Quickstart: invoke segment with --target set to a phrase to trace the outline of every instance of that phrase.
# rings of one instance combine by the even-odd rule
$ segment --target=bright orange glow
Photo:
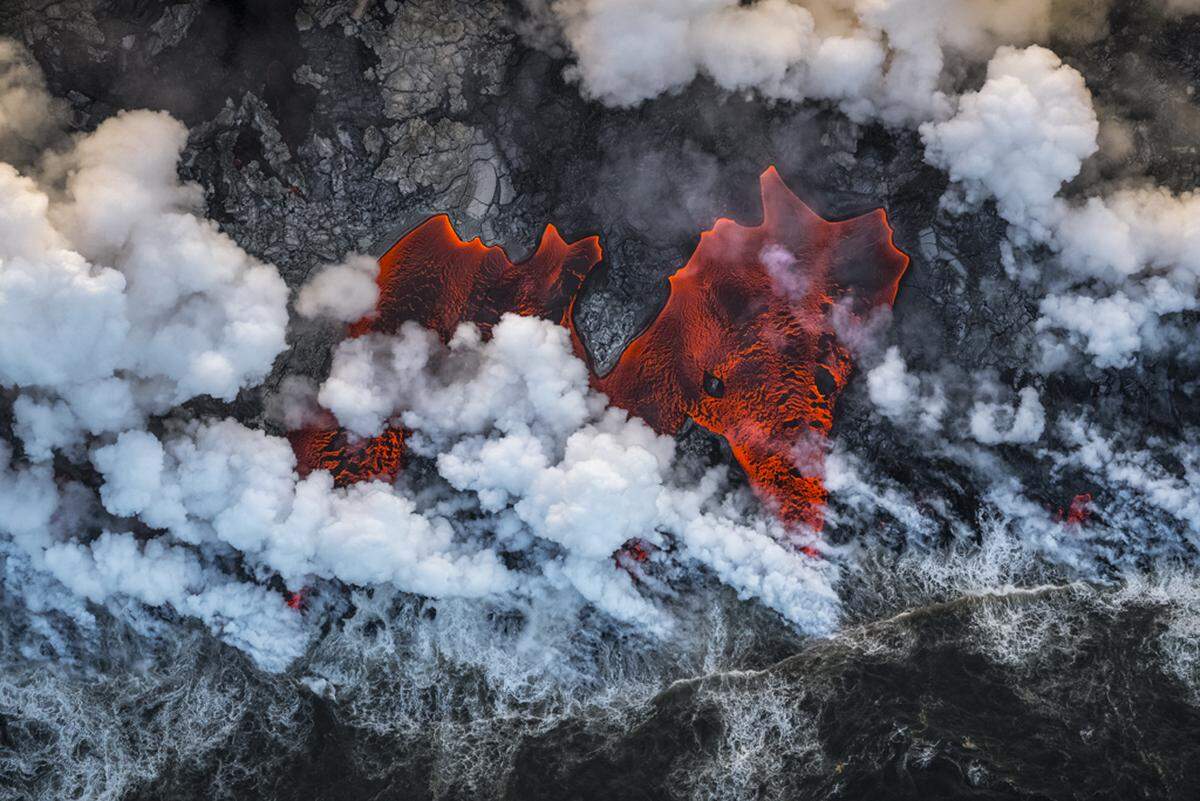
[[[1080,527],[1088,521],[1091,515],[1093,498],[1090,493],[1082,493],[1074,496],[1070,503],[1065,518],[1063,508],[1059,508],[1055,516],[1056,520],[1063,523],[1068,527]]]
[[[568,245],[553,225],[546,228],[537,251],[526,261],[514,265],[501,247],[483,245],[479,238],[463,243],[445,215],[438,215],[409,232],[380,259],[379,296],[376,312],[350,326],[351,337],[372,333],[395,333],[403,322],[414,321],[437,332],[446,342],[460,323],[473,322],[487,333],[505,312],[542,317],[563,325],[584,278],[602,256],[598,240],[593,236]],[[403,463],[404,433],[392,428],[373,438],[354,439],[336,426],[330,415],[330,421],[289,434],[302,476],[319,469],[330,470],[337,486],[375,479],[394,481]]]
[[[335,485],[339,487],[362,481],[379,480],[391,483],[398,477],[404,458],[404,434],[402,430],[390,428],[374,437],[356,439],[343,429],[330,425],[311,427],[292,432],[288,436],[297,460],[299,474],[303,477],[315,470],[327,470],[333,475]]]
[[[294,593],[288,593],[286,596],[286,604],[289,608],[298,612],[303,612],[305,605],[305,600],[308,589],[303,587]]]
[[[380,259],[378,311],[351,326],[352,337],[371,332],[394,333],[404,321],[414,321],[437,332],[445,342],[461,322],[477,323],[486,332],[506,313],[541,317],[562,324],[567,319],[568,311],[586,275],[602,256],[598,239],[592,236],[568,245],[553,226],[547,226],[536,253],[526,261],[514,265],[500,246],[486,246],[477,238],[465,243],[458,237],[446,215],[438,215],[409,232]]]
[[[892,305],[909,259],[893,245],[891,229],[882,210],[837,224],[823,220],[799,200],[771,167],[761,177],[763,222],[750,228],[722,218],[706,233],[688,263],[671,277],[668,302],[650,326],[626,349],[613,371],[594,382],[616,404],[643,418],[660,432],[673,433],[689,418],[725,438],[761,498],[785,520],[820,529],[825,496],[823,481],[823,442],[833,422],[833,407],[852,370],[851,356],[834,331],[833,316],[840,313],[848,325],[860,323],[875,309]]]
[[[689,418],[726,439],[759,496],[785,521],[820,529],[826,495],[823,482],[824,442],[832,424],[834,406],[852,371],[851,355],[835,330],[835,318],[848,327],[863,324],[875,310],[891,306],[909,258],[896,248],[883,210],[839,223],[825,221],[799,200],[771,167],[760,178],[764,220],[751,228],[723,218],[704,234],[689,262],[671,277],[669,298],[651,325],[631,343],[609,375],[592,377],[594,386],[661,433],[672,434]],[[380,297],[376,312],[351,326],[350,335],[395,332],[404,321],[417,321],[447,340],[461,322],[475,322],[487,333],[505,312],[541,317],[569,327],[578,355],[584,355],[572,318],[573,303],[587,274],[602,258],[595,236],[567,244],[552,225],[547,227],[535,255],[515,265],[500,247],[462,241],[443,214],[410,231],[380,259]],[[337,428],[317,426],[291,435],[302,472],[329,468],[340,485],[373,478],[394,478],[403,460],[403,432],[391,430],[376,438],[353,443]]]

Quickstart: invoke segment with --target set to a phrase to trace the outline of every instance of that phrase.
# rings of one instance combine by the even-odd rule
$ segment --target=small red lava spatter
[[[618,551],[614,553],[614,558],[619,562],[623,559],[628,559],[634,562],[639,563],[645,562],[649,557],[655,546],[639,538],[634,538],[627,541]]]
[[[302,588],[295,592],[286,594],[286,605],[291,609],[299,612],[304,610],[306,603],[307,588]]]
[[[633,538],[626,541],[624,545],[612,555],[615,566],[627,572],[636,583],[644,579],[641,566],[648,561],[656,547],[650,543],[640,538]]]
[[[1083,493],[1074,496],[1069,505],[1065,515],[1063,509],[1059,507],[1055,519],[1069,527],[1079,527],[1086,523],[1091,516],[1093,496],[1089,493]]]

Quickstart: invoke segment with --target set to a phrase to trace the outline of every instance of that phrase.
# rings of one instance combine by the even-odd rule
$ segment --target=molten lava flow
[[[625,542],[621,548],[613,555],[615,560],[619,562],[623,560],[629,560],[639,563],[644,562],[650,557],[650,553],[656,548],[652,544],[640,538],[631,538]]]
[[[300,612],[304,610],[306,600],[307,588],[303,588],[293,593],[287,593],[285,603],[291,609]]]
[[[570,317],[573,301],[590,269],[601,259],[599,241],[593,236],[568,245],[553,226],[547,226],[536,253],[526,261],[513,265],[502,248],[485,246],[478,238],[466,243],[459,238],[445,215],[438,215],[409,232],[380,259],[379,298],[375,312],[350,326],[351,337],[372,333],[394,333],[405,321],[414,321],[437,332],[445,342],[461,322],[476,323],[486,334],[505,312],[540,317],[562,324]],[[319,469],[330,470],[337,486],[375,479],[394,481],[404,460],[404,433],[392,428],[373,438],[356,439],[335,425],[331,415],[327,421],[289,434],[302,476]]]
[[[506,313],[540,317],[562,324],[568,317],[571,306],[587,273],[600,260],[601,251],[597,237],[590,237],[568,245],[553,226],[547,226],[537,251],[529,260],[514,265],[501,247],[483,245],[478,238],[465,243],[458,237],[445,214],[431,218],[407,234],[380,259],[378,311],[351,326],[352,337],[372,332],[393,334],[403,322],[414,321],[437,332],[446,342],[460,323],[473,322],[486,332]]]
[[[328,470],[333,477],[335,486],[344,486],[361,481],[380,480],[392,483],[398,476],[403,463],[404,449],[404,435],[402,430],[390,428],[375,437],[355,438],[344,430],[329,424],[306,428],[289,434],[289,439],[297,458],[297,470],[302,477],[315,470]]]
[[[1064,519],[1063,508],[1059,508],[1055,517],[1057,521],[1061,522],[1068,527],[1079,527],[1086,523],[1091,516],[1093,499],[1091,493],[1084,493],[1073,496]]]
[[[749,228],[723,218],[704,234],[689,263],[671,277],[668,301],[655,320],[624,352],[613,371],[594,382],[616,404],[643,418],[660,432],[673,433],[689,418],[726,439],[757,492],[785,521],[820,528],[825,494],[823,483],[823,442],[832,424],[833,407],[851,372],[851,356],[834,331],[834,315],[841,315],[848,326],[861,321],[873,310],[891,305],[909,259],[893,245],[891,229],[882,210],[844,222],[828,223],[792,194],[772,167],[760,176],[764,222]]]
[[[891,306],[909,259],[896,248],[883,210],[836,224],[822,219],[789,191],[773,167],[761,175],[763,222],[750,228],[722,218],[706,233],[688,263],[671,277],[669,300],[649,327],[627,348],[610,374],[592,380],[616,404],[643,418],[659,433],[675,433],[687,418],[724,437],[758,493],[785,521],[820,528],[824,512],[823,453],[836,401],[852,369],[850,354],[834,330],[861,324],[875,309]],[[351,326],[351,335],[395,332],[404,321],[416,321],[448,340],[460,322],[477,323],[486,334],[505,312],[542,317],[568,326],[580,356],[585,356],[572,320],[573,303],[588,273],[602,257],[595,236],[569,244],[549,225],[534,256],[514,265],[501,248],[459,238],[445,215],[429,219],[405,236],[380,259],[380,296],[376,312]],[[394,478],[403,456],[403,432],[391,430],[373,439],[354,441],[334,426],[318,426],[292,435],[301,470],[330,469],[339,485],[372,478]]]

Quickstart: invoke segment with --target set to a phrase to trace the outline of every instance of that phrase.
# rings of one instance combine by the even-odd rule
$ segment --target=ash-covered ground
[[[0,158],[36,184],[4,183],[8,197],[46,197],[0,209],[0,338],[0,522],[0,798],[158,799],[1193,798],[1200,792],[1200,456],[1197,446],[1198,175],[1200,14],[1189,0],[1139,2],[854,0],[802,3],[437,0],[68,0],[0,5]],[[850,333],[858,370],[838,404],[824,468],[830,497],[819,565],[781,549],[719,440],[692,427],[645,479],[629,453],[671,449],[623,423],[611,465],[633,488],[580,502],[588,519],[564,534],[520,504],[577,486],[517,490],[493,509],[478,478],[458,485],[434,452],[418,453],[384,509],[355,494],[296,480],[282,439],[298,404],[338,370],[345,322],[296,313],[298,295],[329,265],[375,255],[433,213],[523,259],[550,222],[570,241],[596,233],[605,253],[574,311],[592,361],[603,371],[666,301],[667,283],[717,217],[759,220],[758,174],[772,163],[796,193],[831,220],[884,208],[910,263],[890,318]],[[98,359],[58,332],[78,326],[88,342],[108,336],[84,291],[24,292],[20,264],[73,265],[64,250],[123,274],[130,308],[170,292],[169,309],[130,319],[112,370],[76,381]],[[562,431],[547,425],[521,366],[481,343],[449,385],[522,409],[552,458],[536,481],[569,475],[568,437],[605,428],[597,413]],[[283,278],[258,294],[279,299],[252,319],[281,340],[241,367],[237,336],[212,346],[236,365],[228,381],[169,363],[155,337],[180,325],[184,341],[231,329],[258,261]],[[637,582],[586,540],[611,526],[654,540],[656,553]],[[176,129],[122,111],[163,110],[181,124],[175,173],[129,168]],[[188,273],[228,251],[205,217],[245,253],[209,285]],[[115,423],[102,416],[112,382],[132,385],[133,413]],[[465,447],[477,433],[436,421],[429,446]],[[178,252],[156,237],[188,213],[197,221]],[[404,519],[399,545],[355,535]],[[308,537],[346,537],[339,552],[292,544]],[[154,193],[85,190],[94,187],[163,183]],[[549,347],[552,366],[572,376],[568,353]],[[174,200],[176,178],[203,193]],[[31,235],[43,215],[56,233]]]

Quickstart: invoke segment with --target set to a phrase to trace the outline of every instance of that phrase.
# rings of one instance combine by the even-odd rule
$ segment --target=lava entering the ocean
[[[706,233],[688,263],[671,277],[667,303],[653,322],[623,353],[614,369],[595,383],[614,403],[645,419],[659,432],[674,433],[688,418],[725,438],[758,494],[786,521],[820,528],[825,494],[823,482],[823,442],[833,422],[833,407],[853,367],[849,353],[834,331],[833,314],[841,312],[850,324],[893,302],[909,259],[892,242],[891,229],[882,210],[843,222],[828,222],[812,211],[789,190],[773,167],[760,177],[764,222],[750,228],[722,218]]]
[[[852,370],[851,356],[833,328],[836,314],[852,325],[893,302],[909,258],[896,248],[883,210],[842,222],[827,222],[796,198],[772,166],[760,178],[764,221],[750,228],[722,218],[702,238],[690,261],[671,277],[668,301],[651,324],[631,343],[608,374],[591,380],[613,403],[644,419],[659,433],[674,434],[688,418],[725,438],[759,496],[786,522],[819,529],[824,514],[823,445],[833,421],[833,407]],[[585,356],[572,316],[573,303],[589,271],[601,260],[601,247],[594,236],[569,244],[549,225],[534,256],[514,265],[500,247],[461,241],[443,214],[409,232],[381,258],[377,312],[350,326],[351,335],[395,332],[404,321],[416,321],[448,340],[460,322],[475,322],[486,334],[505,312],[542,317],[569,327],[578,355]],[[403,433],[394,429],[367,440],[351,441],[345,432],[322,425],[292,435],[301,470],[330,469],[339,485],[367,479],[394,479],[403,458]]]
[[[505,312],[542,317],[564,325],[584,278],[602,255],[597,237],[590,237],[568,245],[552,225],[547,226],[537,252],[527,261],[514,265],[501,247],[483,245],[479,238],[464,243],[457,235],[446,215],[436,215],[408,233],[381,257],[378,281],[380,291],[376,311],[350,326],[351,337],[374,333],[395,333],[403,322],[414,321],[438,333],[447,342],[460,323],[476,323],[486,335]],[[374,437],[358,438],[337,427],[330,414],[328,421],[289,434],[301,476],[318,469],[330,469],[338,486],[369,480],[395,481],[404,460],[404,432],[393,427]]]

